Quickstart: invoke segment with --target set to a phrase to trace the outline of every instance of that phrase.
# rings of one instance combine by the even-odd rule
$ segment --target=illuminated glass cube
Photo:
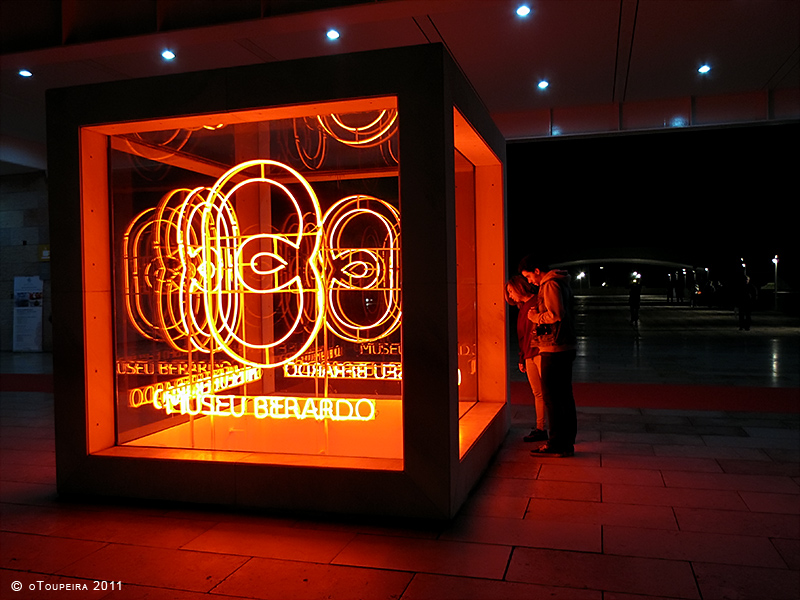
[[[58,493],[107,495],[274,508],[448,518],[455,514],[508,430],[504,286],[505,260],[503,177],[504,140],[442,46],[430,45],[53,90],[48,95]]]

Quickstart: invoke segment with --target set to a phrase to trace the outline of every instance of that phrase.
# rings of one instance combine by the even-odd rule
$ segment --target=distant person
[[[705,305],[710,309],[712,308],[716,300],[715,296],[716,292],[716,289],[713,283],[714,282],[710,280],[706,282],[704,292],[703,291],[704,301]]]
[[[737,292],[736,303],[739,314],[739,330],[749,331],[751,326],[752,318],[752,311],[758,296],[758,290],[748,277],[744,276]]]
[[[520,275],[515,275],[507,281],[504,294],[507,303],[518,307],[517,332],[520,351],[518,365],[520,371],[526,374],[533,394],[536,414],[536,423],[531,432],[523,437],[523,441],[528,442],[547,441],[548,437],[546,426],[546,412],[541,384],[538,348],[532,344],[532,336],[534,332],[534,325],[528,318],[528,312],[536,307],[537,301],[536,288]]]
[[[631,284],[629,290],[629,301],[631,325],[638,328],[639,313],[641,302],[641,295],[642,287],[640,282],[638,279],[634,279]]]
[[[692,309],[696,307],[699,306],[699,303],[701,292],[699,284],[694,284],[691,294],[691,301],[690,305]]]
[[[577,417],[572,385],[572,371],[576,353],[576,342],[573,294],[570,285],[570,277],[566,271],[550,269],[543,263],[526,256],[520,263],[519,270],[529,283],[539,287],[537,307],[528,311],[528,317],[535,327],[532,341],[539,349],[542,388],[550,429],[548,442],[540,447],[531,451],[532,455],[560,457],[570,457],[574,455],[574,447],[577,431]]]

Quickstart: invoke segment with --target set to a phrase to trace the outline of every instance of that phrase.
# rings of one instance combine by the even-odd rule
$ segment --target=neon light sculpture
[[[320,203],[309,183],[294,169],[272,160],[252,160],[232,168],[217,181],[209,193],[209,204],[221,207],[218,211],[205,210],[204,215],[204,243],[202,247],[203,263],[214,264],[215,270],[204,297],[211,333],[220,348],[239,363],[266,368],[277,367],[297,357],[308,349],[323,324],[324,308],[324,290],[319,265],[319,254],[322,236]],[[273,204],[280,202],[286,203],[294,222],[280,233],[261,233],[249,236],[226,231],[225,222],[220,216],[230,207],[231,212],[237,196],[239,202],[259,201],[259,193],[269,194]],[[274,321],[275,332],[270,339],[260,344],[248,338],[245,319],[229,319],[231,304],[236,297],[242,302],[252,299],[254,295],[272,295],[289,302],[289,310]],[[301,185],[301,192],[295,195],[278,177]],[[300,325],[303,317],[311,320],[310,332]],[[280,353],[279,349],[287,347],[290,340],[294,349]]]
[[[377,111],[344,115],[337,114],[319,115],[315,117],[302,117],[293,119],[293,140],[298,157],[305,167],[314,171],[321,167],[326,158],[328,137],[349,147],[364,148],[380,146],[381,154],[387,164],[398,163],[397,154],[390,144],[397,131],[397,109],[384,109]],[[354,118],[362,122],[353,123]]]
[[[317,361],[296,360],[307,352],[323,327],[347,342],[373,342],[391,335],[400,326],[399,212],[387,202],[370,196],[356,195],[340,199],[322,216],[319,200],[307,180],[289,166],[270,160],[251,160],[235,166],[218,179],[211,188],[179,189],[166,194],[155,209],[148,209],[133,219],[123,237],[123,254],[126,310],[130,323],[145,338],[163,341],[180,352],[221,350],[239,364],[261,368],[293,365],[287,376],[325,377],[327,373],[354,373],[353,378],[365,378],[362,372],[379,373],[366,378],[401,379],[401,363],[387,363],[378,371],[368,363],[351,363],[347,369],[318,368]],[[266,201],[273,207],[280,204],[289,215],[277,232],[244,235],[235,208]],[[265,297],[272,302],[272,335],[248,332],[247,314],[263,315]]]
[[[327,305],[331,318],[325,321],[328,329],[344,340],[355,342],[375,341],[391,334],[399,326],[401,317],[399,297],[399,212],[387,202],[370,196],[358,195],[344,198],[332,206],[324,216],[327,293]]]
[[[392,136],[396,130],[398,113],[396,109],[386,109],[379,111],[374,119],[363,124],[355,124],[346,122],[343,116],[334,114],[328,115],[318,115],[317,120],[325,132],[337,141],[349,146],[365,148],[380,144],[383,140]]]

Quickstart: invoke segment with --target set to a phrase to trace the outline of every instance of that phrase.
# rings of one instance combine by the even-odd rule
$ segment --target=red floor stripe
[[[35,392],[53,393],[53,378],[52,374],[2,374],[0,377],[0,391]]]

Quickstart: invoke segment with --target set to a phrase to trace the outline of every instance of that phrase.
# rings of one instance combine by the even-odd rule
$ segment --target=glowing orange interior
[[[293,455],[292,463],[403,469],[401,208],[398,187],[397,139],[400,121],[394,97],[366,99],[95,126],[81,129],[82,207],[83,239],[87,372],[90,452],[118,454],[149,447],[205,460],[241,460],[241,452],[280,464]],[[481,306],[496,302],[495,279],[502,288],[502,250],[481,253],[503,235],[502,166],[458,111],[454,111],[457,158],[457,205],[459,268],[459,448],[462,457],[505,401],[504,360],[504,323],[498,327],[500,311],[491,308],[482,317]]]

